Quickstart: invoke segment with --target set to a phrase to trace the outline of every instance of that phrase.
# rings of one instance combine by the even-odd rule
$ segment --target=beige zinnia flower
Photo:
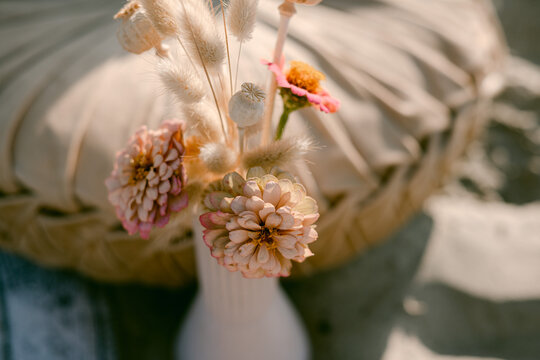
[[[313,255],[308,246],[318,238],[313,225],[319,216],[315,200],[306,195],[304,187],[296,182],[290,174],[274,170],[268,175],[261,167],[248,170],[247,181],[236,172],[226,175],[221,183],[214,186],[214,190],[205,197],[204,204],[210,211],[200,216],[200,221],[204,228],[204,241],[211,250],[212,256],[231,271],[241,271],[244,276],[250,278],[284,276],[288,276],[292,265],[291,260],[302,262],[307,257]]]

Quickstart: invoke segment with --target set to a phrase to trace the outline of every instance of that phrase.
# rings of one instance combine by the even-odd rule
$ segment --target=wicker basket
[[[317,229],[321,237],[312,247],[316,255],[293,271],[297,275],[344,262],[373,245],[400,226],[442,182],[452,166],[483,127],[492,96],[503,85],[499,72],[506,49],[489,3],[476,0],[445,1],[403,0],[379,0],[378,5],[332,0],[332,6],[302,7],[292,23],[290,40],[285,50],[288,57],[309,61],[328,75],[327,88],[343,101],[342,112],[326,119],[307,109],[291,121],[291,129],[311,133],[322,148],[294,170],[320,204],[322,216]],[[174,111],[151,74],[152,55],[137,56],[122,54],[114,36],[116,29],[110,17],[122,2],[71,1],[33,1],[0,3],[1,32],[9,35],[0,50],[0,109],[0,246],[48,266],[73,268],[95,278],[108,281],[134,281],[177,286],[195,278],[193,248],[188,227],[180,237],[168,238],[157,233],[150,241],[127,235],[119,226],[107,199],[103,181],[110,171],[115,154],[135,128],[146,122],[152,128]],[[261,2],[260,19],[255,38],[243,53],[252,60],[243,59],[241,77],[264,82],[265,74],[257,59],[269,53],[277,22],[276,2]]]

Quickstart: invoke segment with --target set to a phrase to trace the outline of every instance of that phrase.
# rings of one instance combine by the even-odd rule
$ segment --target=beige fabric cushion
[[[316,138],[321,148],[295,170],[321,206],[320,239],[314,246],[315,256],[295,272],[341,263],[386,235],[408,217],[438,185],[449,168],[481,126],[491,97],[503,83],[498,72],[506,51],[489,3],[479,0],[389,0],[371,1],[333,0],[314,7],[298,6],[298,15],[293,19],[285,52],[289,59],[303,59],[328,74],[327,89],[343,102],[341,112],[328,116],[309,109],[295,114],[288,130],[292,133],[304,131]],[[131,133],[143,123],[153,127],[175,112],[152,70],[155,58],[151,53],[137,56],[123,52],[115,39],[116,24],[111,18],[122,2],[81,0],[76,2],[64,0],[46,1],[0,2],[0,128],[0,242],[3,247],[26,255],[45,265],[72,267],[97,278],[118,281],[139,281],[175,285],[192,279],[195,271],[190,236],[145,241],[121,231],[107,198],[103,182],[111,170],[115,152],[123,146]],[[254,38],[244,50],[239,79],[264,83],[268,74],[258,61],[262,57],[270,58],[277,20],[276,1],[261,1],[259,22]]]

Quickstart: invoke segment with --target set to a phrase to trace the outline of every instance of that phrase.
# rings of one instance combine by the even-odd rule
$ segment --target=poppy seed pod
[[[241,87],[242,89],[232,96],[229,102],[229,117],[241,128],[245,128],[254,125],[260,121],[264,112],[264,105],[265,93],[257,86],[251,83],[243,83]]]
[[[319,4],[322,0],[288,0],[288,1],[299,4],[306,5],[315,5]]]
[[[122,23],[121,23],[117,33],[117,37],[120,44],[126,51],[136,54],[142,53],[155,47],[160,47],[162,39],[161,37],[148,17],[145,11],[136,1],[132,1],[124,6],[114,18],[122,18]]]

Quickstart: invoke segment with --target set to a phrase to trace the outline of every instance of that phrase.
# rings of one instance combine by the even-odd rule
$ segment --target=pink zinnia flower
[[[126,148],[117,153],[115,165],[110,177],[105,182],[109,192],[108,199],[116,207],[116,214],[129,234],[135,234],[138,230],[142,238],[148,238],[153,225],[162,227],[168,223],[171,212],[177,212],[188,206],[188,195],[183,189],[187,180],[183,163],[184,147],[182,138],[185,125],[181,120],[167,120],[155,131],[149,130],[143,125],[129,140]]]
[[[222,265],[231,271],[239,271],[247,278],[288,276],[292,265],[291,260],[302,262],[307,257],[313,255],[308,246],[318,238],[313,225],[319,216],[316,201],[307,195],[303,186],[295,182],[293,177],[286,173],[275,171],[271,174],[266,174],[262,168],[252,168],[247,175],[247,181],[237,173],[231,173],[225,176],[223,180],[204,200],[205,205],[210,211],[200,216],[200,222],[206,229],[203,237],[206,244],[211,250],[211,254]]]
[[[282,67],[277,64],[265,60],[261,60],[263,64],[268,66],[268,69],[275,74],[277,85],[283,89],[289,89],[295,95],[299,97],[305,97],[313,106],[326,113],[333,113],[338,111],[340,106],[340,101],[334,98],[325,90],[320,87],[320,81],[325,79],[324,75],[309,65],[299,61],[291,61],[289,70],[284,74]],[[282,97],[284,95],[282,91]],[[284,101],[288,100],[284,98]]]

